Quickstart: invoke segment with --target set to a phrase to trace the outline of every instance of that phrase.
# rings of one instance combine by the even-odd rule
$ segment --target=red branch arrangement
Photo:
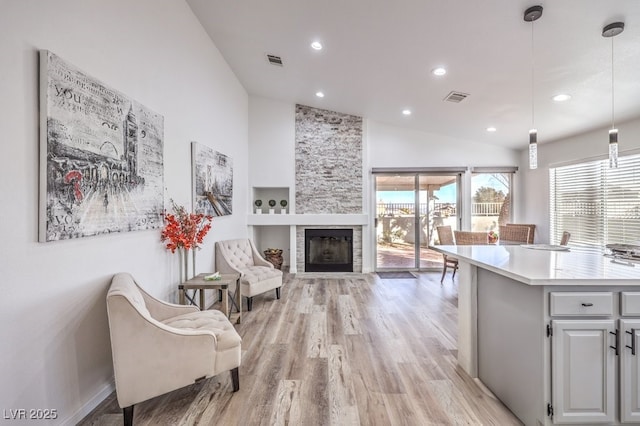
[[[211,227],[212,216],[205,216],[204,214],[188,213],[186,209],[182,206],[178,205],[171,199],[172,207],[176,214],[164,213],[165,226],[161,234],[161,241],[166,243],[166,248],[170,250],[173,254],[176,249],[182,248],[187,250],[192,249],[199,248]]]

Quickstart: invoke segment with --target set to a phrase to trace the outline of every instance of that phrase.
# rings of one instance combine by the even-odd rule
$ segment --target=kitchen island
[[[478,246],[434,246],[430,248],[459,260],[458,311],[458,364],[471,376],[480,380],[527,425],[574,424],[640,424],[640,331],[640,263],[633,266],[614,262],[598,250],[572,248],[568,251],[540,250],[541,246],[530,248],[519,246],[482,245]]]

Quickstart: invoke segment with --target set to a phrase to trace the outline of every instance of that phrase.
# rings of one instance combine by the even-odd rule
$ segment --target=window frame
[[[474,176],[483,174],[488,175],[501,174],[508,175],[508,191],[506,194],[509,204],[508,218],[507,216],[503,221],[505,223],[510,223],[514,221],[514,195],[515,187],[514,182],[515,174],[519,168],[515,167],[473,167],[470,172],[470,191],[468,215],[470,229],[478,231],[478,229],[474,229],[474,223],[473,219],[474,215],[473,208],[474,203],[473,198],[475,194],[474,187]],[[480,231],[497,230],[500,224],[498,219],[496,222],[495,229],[481,229]]]
[[[549,167],[549,212],[550,218],[549,237],[551,244],[558,244],[564,231],[571,232],[571,243],[577,245],[602,247],[610,243],[629,244],[638,244],[640,240],[640,153],[635,152],[619,157],[619,168],[610,168],[608,159],[601,157]]]

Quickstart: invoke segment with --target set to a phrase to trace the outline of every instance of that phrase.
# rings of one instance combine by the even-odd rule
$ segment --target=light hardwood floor
[[[329,278],[286,274],[280,301],[271,292],[254,298],[253,312],[243,312],[243,324],[235,326],[242,337],[242,364],[240,368],[240,391],[232,394],[230,374],[226,373],[136,405],[134,425],[445,425],[520,425],[518,419],[486,390],[458,367],[456,362],[457,286],[448,275],[441,287],[439,273],[418,273],[416,279],[380,279],[376,274],[356,275],[339,275]],[[122,425],[122,415],[114,393],[79,424],[85,425]]]

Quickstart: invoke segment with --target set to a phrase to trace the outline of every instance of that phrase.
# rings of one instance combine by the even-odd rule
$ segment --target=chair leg
[[[233,388],[233,392],[237,392],[239,389],[239,367],[233,368],[235,369],[230,370],[232,381]]]
[[[281,288],[279,287],[275,289],[276,291],[276,298],[279,299],[280,299],[280,292]]]
[[[455,268],[454,266],[452,277],[452,282],[455,277],[456,272],[458,268],[457,265]]]
[[[222,300],[222,291],[220,288],[218,291],[218,302],[221,302]]]
[[[445,262],[445,263],[443,267],[443,270],[441,278],[441,284],[443,284],[443,281],[445,277],[447,268],[446,261]],[[455,274],[455,269],[454,272]]]
[[[124,426],[132,426],[133,424],[134,405],[133,405],[123,408]]]
[[[252,310],[252,307],[253,297],[247,297],[247,310],[250,311]]]

